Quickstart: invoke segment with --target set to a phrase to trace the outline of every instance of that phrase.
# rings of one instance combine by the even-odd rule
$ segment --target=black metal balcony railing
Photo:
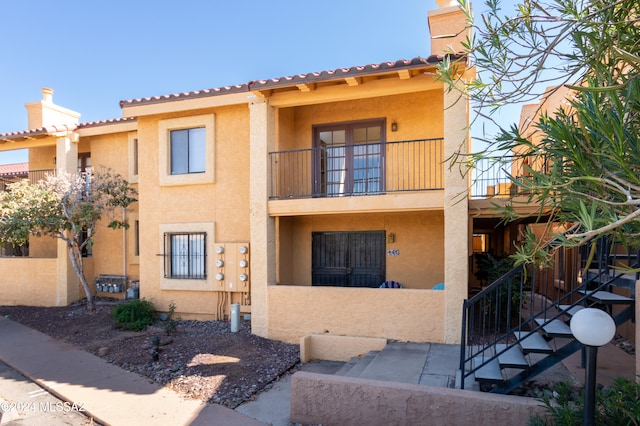
[[[7,185],[18,182],[24,179],[28,179],[31,184],[35,183],[45,179],[47,175],[56,175],[56,169],[43,169],[41,170],[31,170],[23,172],[17,173],[8,173],[0,175],[0,191],[4,191],[7,189]]]
[[[444,188],[443,179],[444,162],[443,155],[443,138],[368,144],[359,144],[273,152],[269,153],[270,161],[270,199],[286,199],[364,195],[374,195],[393,192],[437,190]]]
[[[512,179],[519,179],[530,174],[530,170],[545,171],[548,167],[548,162],[543,159],[534,160],[526,158],[517,157],[512,155],[507,155],[500,157],[495,157],[478,159],[474,161],[471,179],[471,198],[509,197],[514,195],[518,195],[519,191]]]

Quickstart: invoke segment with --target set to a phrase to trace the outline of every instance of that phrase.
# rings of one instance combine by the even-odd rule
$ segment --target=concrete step
[[[430,348],[430,344],[423,344],[395,342],[386,345],[368,365],[358,377],[369,379],[418,384],[422,375]]]
[[[520,343],[523,353],[550,353],[554,351],[549,344],[542,336],[537,333],[533,333],[529,337],[523,338],[531,332],[522,331],[520,332],[514,332],[514,334],[518,339],[524,338],[524,339]]]
[[[634,299],[633,299],[613,293],[605,291],[590,291],[580,290],[579,292],[588,296],[589,299],[597,303],[604,304],[630,304],[634,302]]]
[[[556,319],[550,321],[544,318],[536,318],[535,321],[539,326],[542,326],[544,333],[551,337],[573,337],[570,327],[565,323],[560,320]]]
[[[517,369],[527,368],[530,366],[528,361],[522,352],[519,346],[513,346],[497,357],[501,368],[519,368]],[[499,353],[507,348],[507,344],[496,344],[496,353]]]
[[[563,311],[568,315],[572,317],[573,316],[578,312],[583,309],[584,309],[584,306],[578,305],[573,305],[575,306],[569,305],[558,305],[559,309]]]
[[[504,380],[498,359],[494,359],[489,361],[485,364],[485,360],[489,360],[490,357],[486,357],[481,355],[473,358],[473,364],[475,368],[481,365],[474,373],[476,381],[480,382],[493,383],[498,383],[504,381]]]
[[[346,362],[335,374],[336,375],[351,377],[359,377],[362,372],[377,355],[379,351],[370,351],[370,352],[361,357],[355,357]]]

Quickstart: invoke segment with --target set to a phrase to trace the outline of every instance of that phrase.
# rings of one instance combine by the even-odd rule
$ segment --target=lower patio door
[[[379,287],[385,280],[386,271],[385,254],[385,231],[363,231],[359,232],[312,232],[312,285],[319,286],[368,287]]]

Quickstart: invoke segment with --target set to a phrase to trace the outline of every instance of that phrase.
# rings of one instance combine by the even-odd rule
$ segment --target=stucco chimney
[[[72,110],[53,104],[53,89],[47,88],[42,88],[42,100],[35,102],[25,104],[28,114],[28,129],[35,129],[55,125],[74,125],[79,123],[80,114]]]
[[[41,89],[43,97],[43,101],[47,103],[52,103],[53,93],[54,93],[53,89],[49,88],[43,88]]]
[[[457,53],[463,51],[462,43],[470,34],[470,29],[467,27],[466,16],[456,0],[436,0],[439,9],[428,12],[428,18],[431,40],[431,55],[440,55],[453,52]]]

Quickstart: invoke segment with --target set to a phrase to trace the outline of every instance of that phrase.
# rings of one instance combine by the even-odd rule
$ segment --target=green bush
[[[115,321],[116,327],[127,330],[138,331],[142,331],[148,326],[154,323],[155,317],[155,309],[152,303],[144,299],[134,299],[122,304],[116,305],[111,312],[111,316]]]
[[[636,425],[640,424],[640,385],[624,378],[617,378],[611,387],[596,390],[595,424],[617,426]],[[584,410],[584,393],[576,394],[568,382],[557,383],[554,394],[555,398],[551,399],[546,397],[541,400],[545,406],[548,414],[548,420],[538,416],[531,419],[530,426],[577,426],[582,425]]]
[[[176,333],[177,329],[178,322],[180,321],[180,318],[175,318],[176,305],[174,301],[169,302],[169,308],[167,314],[167,319],[164,325],[166,335],[170,336],[171,335]]]

